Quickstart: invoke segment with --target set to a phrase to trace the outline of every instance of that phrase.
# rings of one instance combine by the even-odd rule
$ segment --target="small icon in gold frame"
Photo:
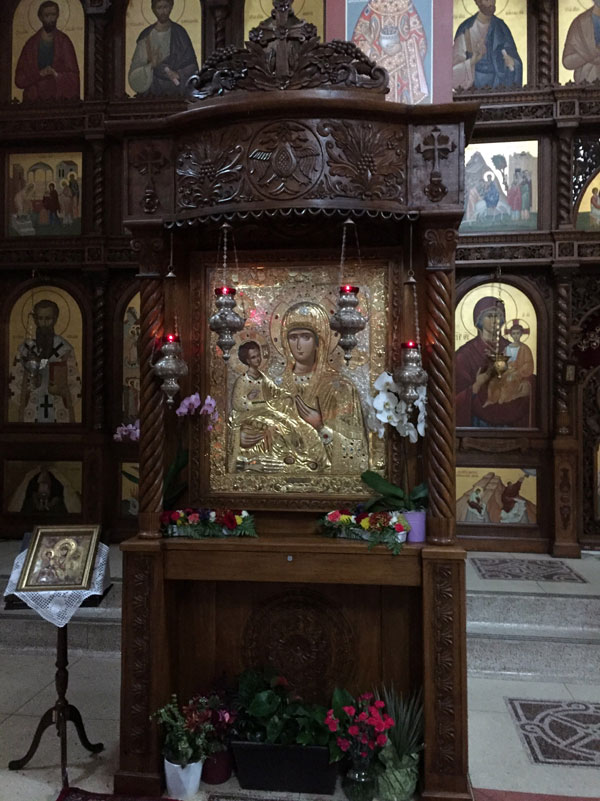
[[[91,582],[101,526],[97,525],[85,526],[58,526],[36,526],[17,585],[17,591],[25,592],[51,590],[87,590]]]

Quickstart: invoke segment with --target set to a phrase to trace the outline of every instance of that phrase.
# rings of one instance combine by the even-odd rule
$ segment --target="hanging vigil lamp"
[[[422,365],[420,337],[418,302],[415,276],[412,264],[412,223],[410,229],[409,262],[408,276],[404,285],[405,289],[412,297],[413,312],[415,331],[415,337],[401,344],[400,365],[395,369],[393,374],[394,380],[398,387],[398,398],[406,403],[407,411],[411,411],[414,404],[421,396],[425,402],[428,376]]]
[[[235,343],[234,334],[243,329],[246,321],[234,310],[236,306],[235,295],[236,289],[227,285],[227,237],[232,228],[228,223],[224,223],[221,227],[223,243],[223,276],[222,285],[215,289],[217,311],[209,319],[209,329],[218,334],[217,344],[222,352],[222,357],[225,362],[229,361],[231,349]]]
[[[348,283],[343,283],[343,277],[347,235],[347,232],[351,227],[354,231],[358,247],[358,239],[355,222],[347,218],[343,225],[342,245],[340,261],[340,279],[339,296],[335,313],[330,318],[330,328],[339,333],[339,339],[337,343],[344,352],[344,358],[347,364],[351,358],[351,353],[358,343],[356,334],[365,328],[367,321],[358,308],[359,301],[358,297],[359,287]]]
[[[164,392],[167,399],[167,405],[172,406],[174,403],[174,397],[180,389],[178,379],[188,374],[188,367],[181,355],[182,351],[179,334],[175,333],[163,337],[158,360],[153,365],[154,373],[162,380],[161,389]]]

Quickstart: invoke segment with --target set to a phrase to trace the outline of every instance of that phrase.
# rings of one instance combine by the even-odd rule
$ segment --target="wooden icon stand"
[[[55,704],[43,714],[35,733],[30,748],[22,758],[9,762],[8,769],[13,770],[22,769],[30,760],[38,748],[43,732],[55,723],[60,743],[62,788],[69,787],[67,768],[67,724],[69,720],[74,724],[81,743],[90,753],[98,753],[104,749],[103,743],[91,743],[86,734],[82,718],[78,709],[67,701],[66,694],[68,683],[68,653],[67,624],[63,627],[57,627],[57,653],[55,681],[57,696]]]

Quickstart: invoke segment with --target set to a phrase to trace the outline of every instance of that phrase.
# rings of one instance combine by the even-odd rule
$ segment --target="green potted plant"
[[[213,730],[211,719],[211,711],[208,706],[208,699],[202,696],[193,697],[186,706],[180,707],[177,697],[174,693],[169,702],[159,709],[153,716],[158,722],[163,731],[164,736],[162,753],[163,753],[166,783],[168,795],[185,801],[197,793],[201,778],[203,761],[210,752],[209,736]]]
[[[235,762],[236,773],[240,786],[245,789],[269,790],[333,795],[338,767],[329,761],[329,745],[332,735],[325,723],[326,708],[317,704],[305,703],[293,693],[286,679],[271,668],[246,670],[239,678],[236,700],[237,714],[231,745]]]
[[[384,687],[376,694],[385,704],[386,709],[395,721],[395,725],[389,732],[388,741],[379,754],[378,758],[382,768],[378,778],[378,797],[383,801],[407,801],[414,795],[419,773],[419,753],[424,748],[423,707],[422,689],[411,693],[405,698],[392,687]]]
[[[421,542],[425,540],[425,522],[428,499],[428,488],[425,482],[416,486],[410,491],[388,481],[377,473],[373,471],[366,471],[361,474],[362,481],[378,494],[363,505],[364,512],[379,512],[395,510],[400,511],[410,526],[407,538],[408,542]]]

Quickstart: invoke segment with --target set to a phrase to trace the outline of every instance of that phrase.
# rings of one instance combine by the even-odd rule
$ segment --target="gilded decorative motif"
[[[333,604],[325,597],[316,593],[302,590],[290,590],[281,595],[271,597],[249,617],[244,630],[243,641],[244,662],[248,665],[270,665],[280,670],[303,698],[317,698],[322,695],[323,687],[336,685],[345,686],[350,683],[355,662],[356,639],[350,625],[341,608]]]
[[[210,462],[210,490],[215,493],[255,493],[258,497],[307,492],[355,497],[364,493],[359,474],[368,467],[381,470],[385,463],[383,442],[367,429],[371,411],[367,402],[373,381],[384,368],[387,332],[386,313],[386,266],[361,265],[360,281],[361,311],[372,321],[360,335],[349,366],[345,366],[342,351],[336,346],[337,336],[329,328],[329,316],[335,308],[340,277],[338,264],[306,267],[240,267],[233,277],[240,309],[249,322],[237,338],[228,367],[215,350],[211,348],[209,393],[216,398],[224,424],[211,433]],[[202,354],[200,320],[194,333],[195,351]],[[197,303],[204,289],[199,280],[192,289]],[[223,280],[219,271],[212,272],[209,295],[214,284]],[[193,367],[197,376],[202,366],[199,360]],[[201,464],[193,464],[193,473],[203,470]],[[193,484],[200,481],[200,475],[192,475]]]

